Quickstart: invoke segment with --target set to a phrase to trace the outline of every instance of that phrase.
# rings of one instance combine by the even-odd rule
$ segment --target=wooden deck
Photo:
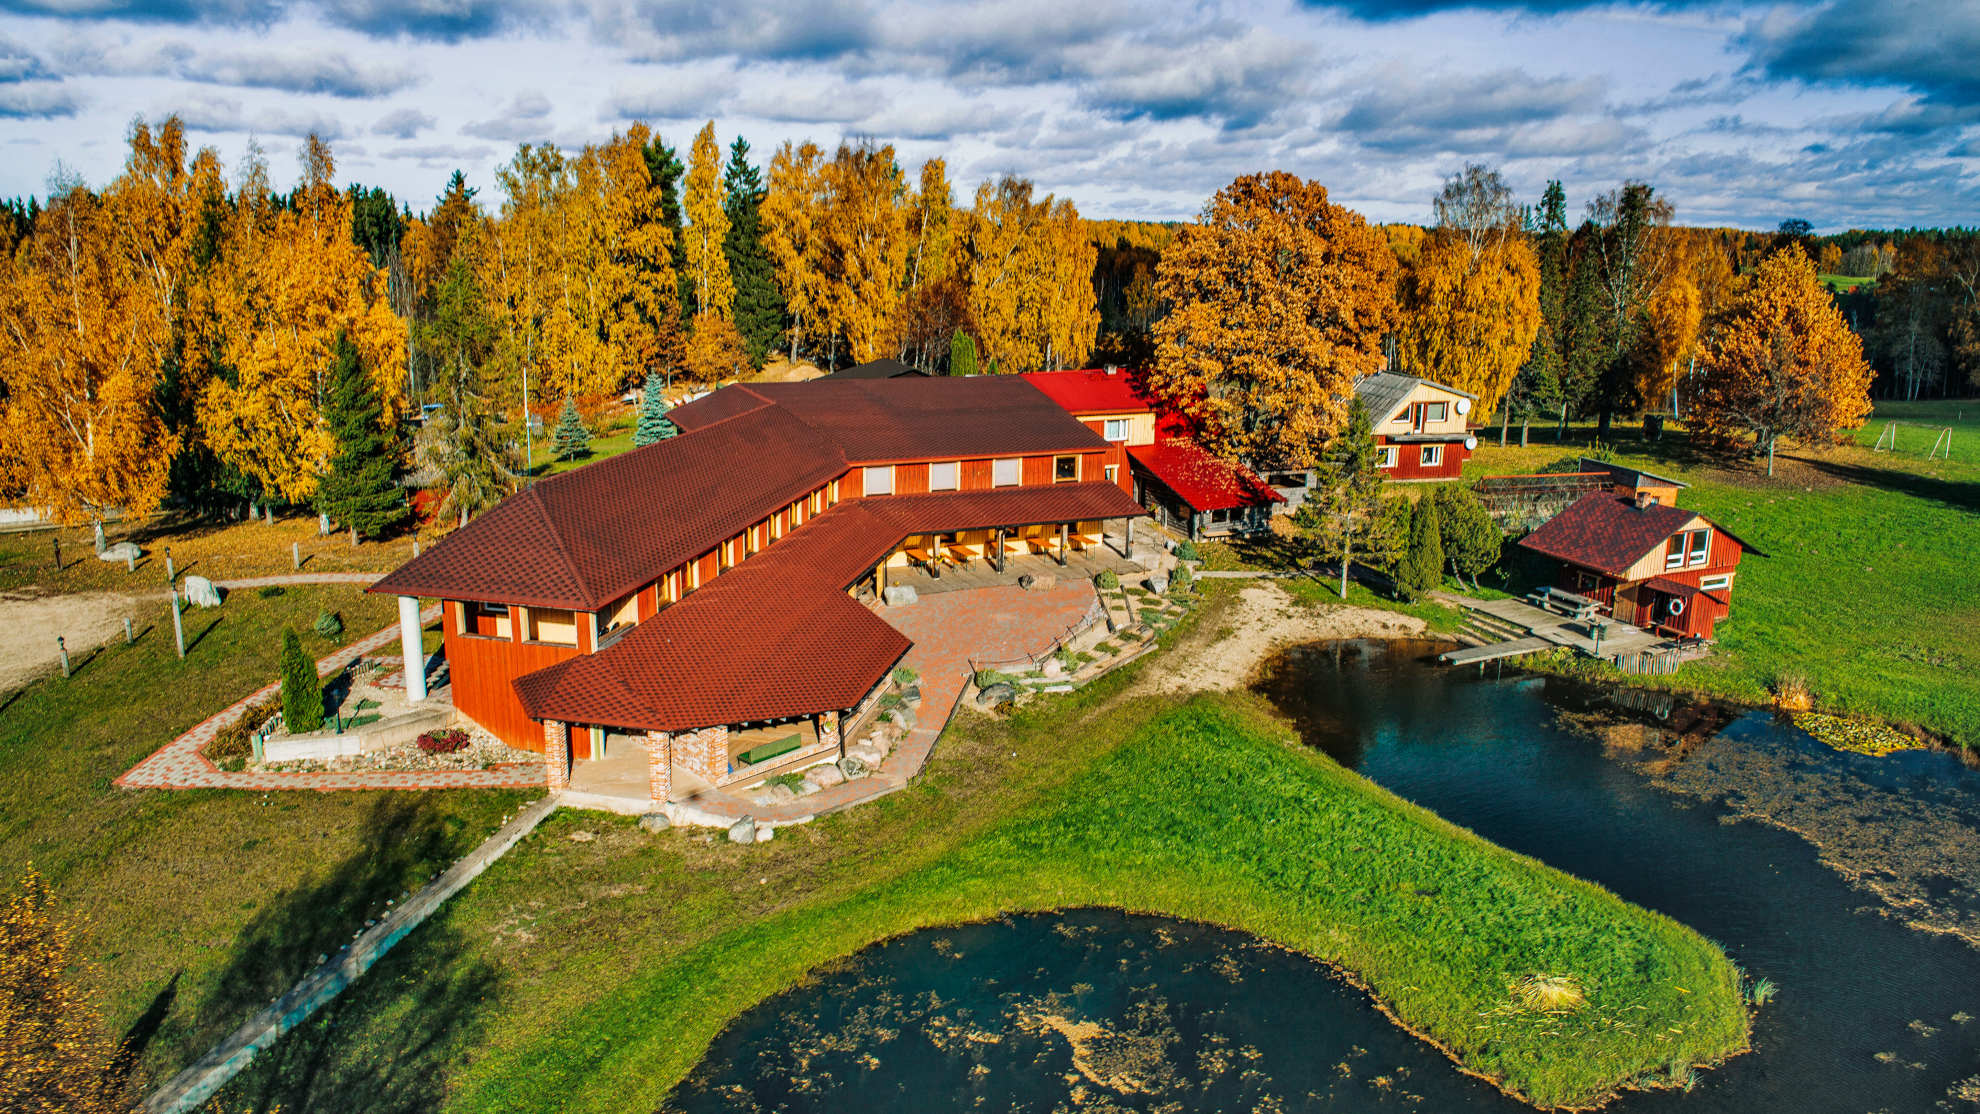
[[[1557,647],[1566,647],[1606,660],[1653,654],[1670,645],[1668,639],[1630,624],[1609,620],[1597,643],[1594,624],[1575,619],[1515,599],[1478,600],[1444,594],[1442,600],[1465,610],[1468,641],[1475,643],[1439,656],[1447,664],[1465,665],[1520,656]]]
[[[1091,579],[1101,571],[1111,569],[1127,584],[1147,575],[1147,569],[1122,557],[1113,548],[1103,545],[1072,551],[1063,567],[1051,556],[1018,553],[1015,547],[1007,554],[1005,571],[1000,573],[989,559],[975,559],[966,565],[942,565],[939,579],[922,567],[892,568],[887,569],[887,585],[892,586],[911,586],[919,595],[1012,585],[1024,574],[1062,579]]]

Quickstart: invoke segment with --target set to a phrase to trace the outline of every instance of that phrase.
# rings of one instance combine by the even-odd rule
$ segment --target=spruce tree
[[[1433,492],[1439,524],[1441,550],[1453,573],[1462,581],[1468,578],[1475,589],[1479,574],[1492,567],[1500,558],[1504,536],[1473,490],[1458,483],[1438,486]]]
[[[678,156],[677,150],[655,135],[643,150],[651,181],[661,192],[661,219],[666,228],[677,287],[677,304],[683,326],[688,322],[689,307],[693,306],[693,288],[686,269],[685,236],[680,188],[687,167]]]
[[[748,162],[749,144],[739,136],[730,147],[730,158],[723,171],[724,207],[730,223],[723,245],[734,289],[733,318],[751,366],[761,369],[769,352],[777,346],[784,330],[785,302],[777,283],[774,264],[763,241],[760,208],[766,193],[759,170]]]
[[[649,374],[645,382],[640,412],[633,438],[635,447],[643,447],[675,436],[680,432],[668,416],[668,410],[663,393],[663,379],[657,374]]]
[[[1435,500],[1427,495],[1417,500],[1411,513],[1408,543],[1394,575],[1395,588],[1399,597],[1413,602],[1421,599],[1441,584],[1444,560],[1441,547],[1440,528]]]
[[[1357,558],[1365,564],[1381,564],[1394,543],[1387,518],[1383,513],[1383,477],[1374,438],[1372,419],[1359,397],[1351,400],[1347,424],[1327,445],[1316,470],[1316,485],[1295,516],[1295,523],[1324,555],[1339,559],[1341,572],[1339,594],[1346,599],[1351,565]]]
[[[572,397],[567,396],[554,432],[554,451],[559,459],[569,459],[588,454],[592,434],[584,423]]]
[[[949,372],[951,376],[975,375],[977,366],[977,351],[973,338],[959,327],[951,337]]]
[[[333,366],[323,416],[334,445],[328,470],[319,480],[317,509],[357,535],[376,537],[404,523],[411,513],[402,484],[404,455],[395,433],[387,433],[382,403],[357,351],[342,332],[335,341]]]
[[[293,628],[285,628],[279,666],[281,704],[285,728],[291,735],[311,732],[321,728],[324,719],[321,683],[312,662],[303,651],[300,640]]]

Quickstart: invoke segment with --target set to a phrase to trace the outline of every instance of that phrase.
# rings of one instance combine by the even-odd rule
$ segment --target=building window
[[[930,491],[953,491],[959,488],[959,462],[943,462],[929,464],[928,487]]]
[[[1396,414],[1392,421],[1398,424],[1406,424],[1410,422],[1413,408],[1406,405],[1401,411]]]
[[[1690,555],[1688,563],[1692,566],[1700,566],[1707,563],[1709,556],[1709,547],[1711,532],[1708,528],[1691,531]]]
[[[638,593],[633,593],[607,611],[604,629],[607,632],[634,625],[638,622]]]
[[[464,634],[478,637],[507,639],[511,637],[510,611],[507,605],[483,602],[471,602],[464,605],[465,617],[465,627]]]
[[[1717,575],[1701,578],[1699,585],[1700,589],[1708,591],[1723,590],[1730,588],[1731,575]]]
[[[827,495],[827,505],[836,505],[840,498],[840,482],[837,480],[832,480],[829,485]]]
[[[1709,528],[1682,532],[1672,535],[1667,544],[1665,566],[1667,570],[1682,568],[1688,563],[1693,566],[1705,565],[1709,557],[1709,541],[1711,532]]]
[[[1443,446],[1439,444],[1422,445],[1420,457],[1421,464],[1427,467],[1440,465],[1443,453]]]
[[[894,468],[890,465],[884,466],[871,466],[863,469],[863,492],[866,496],[889,495],[894,492]]]
[[[1110,418],[1103,421],[1103,436],[1106,440],[1116,442],[1126,442],[1131,438],[1132,419],[1124,418]]]
[[[1231,510],[1227,508],[1212,509],[1209,513],[1209,521],[1213,524],[1226,524],[1230,522],[1231,518]]]
[[[1448,404],[1444,402],[1423,403],[1422,419],[1425,424],[1445,421],[1448,416]]]
[[[1079,477],[1079,457],[1067,455],[1054,457],[1054,482],[1078,481]]]
[[[1021,484],[1021,460],[1016,458],[993,460],[992,465],[992,481],[994,487],[1015,486]]]
[[[531,642],[571,646],[578,644],[575,614],[570,610],[527,608],[524,613],[525,617],[526,640]]]
[[[1392,469],[1398,466],[1399,460],[1399,451],[1397,446],[1391,445],[1379,446],[1379,467],[1383,469]]]
[[[1106,482],[1112,484],[1118,482],[1118,466],[1114,465],[1107,465],[1103,467],[1104,478]]]

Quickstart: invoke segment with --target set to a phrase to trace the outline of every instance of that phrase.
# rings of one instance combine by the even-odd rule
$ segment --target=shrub
[[[1785,711],[1794,712],[1807,711],[1813,707],[1813,694],[1806,676],[1795,671],[1779,675],[1773,687],[1776,706]]]
[[[313,629],[323,638],[333,640],[340,636],[344,628],[340,615],[327,610],[320,610],[313,624]]]
[[[1120,584],[1119,578],[1116,572],[1110,569],[1101,571],[1096,577],[1096,582],[1099,588],[1106,590],[1118,589]]]
[[[1188,565],[1178,564],[1170,575],[1169,582],[1169,591],[1171,595],[1181,596],[1190,593],[1193,589],[1193,575]]]
[[[896,666],[892,673],[893,680],[900,685],[910,685],[916,683],[919,678],[918,671],[906,665]]]
[[[294,735],[319,730],[323,722],[323,704],[321,684],[313,663],[302,650],[300,640],[292,628],[285,628],[279,670],[281,682],[281,702],[286,729]]]
[[[232,723],[219,729],[205,747],[204,752],[209,759],[217,763],[224,759],[246,758],[252,755],[252,735],[281,709],[279,697],[272,696],[252,705]]]
[[[978,688],[986,688],[993,684],[1004,683],[1015,683],[1014,678],[994,670],[980,670],[975,675],[975,683]]]
[[[1436,502],[1426,497],[1417,500],[1410,517],[1407,545],[1394,573],[1395,590],[1402,599],[1413,602],[1421,599],[1441,584],[1444,564]]]
[[[261,587],[257,591],[257,595],[261,598],[266,599],[279,597],[285,594],[285,588],[280,585],[269,585]]]
[[[1199,549],[1193,541],[1183,540],[1176,545],[1173,552],[1178,561],[1196,561],[1201,559]]]
[[[471,742],[469,735],[463,728],[448,728],[422,733],[416,740],[416,746],[425,753],[441,754],[457,752],[468,748]]]

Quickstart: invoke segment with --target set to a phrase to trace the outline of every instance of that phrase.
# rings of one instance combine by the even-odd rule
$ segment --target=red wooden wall
[[[1396,444],[1398,456],[1397,466],[1383,471],[1386,477],[1399,480],[1426,480],[1457,479],[1461,476],[1463,465],[1472,453],[1460,442],[1445,444],[1441,463],[1433,468],[1421,464],[1421,443]],[[1378,444],[1388,444],[1382,438],[1378,437]]]
[[[541,726],[526,714],[512,684],[517,677],[578,655],[578,648],[458,635],[458,602],[448,601],[443,608],[444,641],[456,709],[513,747],[539,752],[544,748]],[[519,618],[512,608],[512,625]],[[573,747],[581,745],[574,732]],[[588,735],[585,753],[580,757],[588,757]]]

